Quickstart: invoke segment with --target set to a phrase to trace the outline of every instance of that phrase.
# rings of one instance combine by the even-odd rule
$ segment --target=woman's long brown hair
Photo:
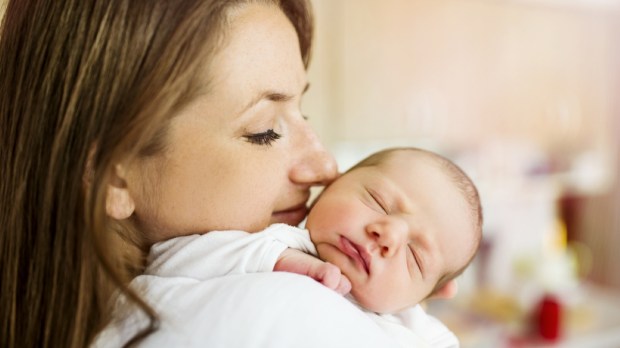
[[[157,315],[127,284],[140,271],[147,243],[141,234],[127,222],[112,221],[105,213],[106,190],[115,164],[156,154],[165,132],[166,121],[189,101],[201,82],[197,80],[209,55],[219,46],[226,23],[226,8],[245,1],[213,0],[74,0],[52,1],[18,0],[9,2],[3,19],[0,43],[0,347],[85,347],[110,319],[114,293],[122,293],[148,314],[153,325],[142,334],[154,329]],[[297,29],[304,62],[308,63],[312,24],[306,0],[276,1]]]

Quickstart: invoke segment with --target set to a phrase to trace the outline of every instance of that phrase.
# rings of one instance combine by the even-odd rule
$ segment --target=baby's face
[[[320,258],[338,266],[353,284],[351,293],[360,304],[370,310],[383,313],[394,312],[416,304],[428,296],[440,278],[445,274],[457,271],[466,264],[474,251],[475,237],[473,220],[469,207],[456,186],[432,160],[419,156],[413,159],[406,153],[397,153],[378,166],[364,167],[351,171],[337,180],[323,192],[309,214],[306,225],[317,248]]]

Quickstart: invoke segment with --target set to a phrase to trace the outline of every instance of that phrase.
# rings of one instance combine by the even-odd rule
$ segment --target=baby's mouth
[[[365,271],[369,276],[370,272],[370,258],[366,251],[343,236],[341,236],[340,241],[340,245],[343,252],[348,256],[353,259],[357,266]]]

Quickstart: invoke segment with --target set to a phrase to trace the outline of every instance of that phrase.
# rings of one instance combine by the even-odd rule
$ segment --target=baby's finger
[[[340,275],[341,277],[340,269],[334,265],[329,263],[324,263],[319,267],[318,276],[314,278],[319,281],[325,286],[331,289],[336,290],[340,282]]]
[[[348,294],[351,290],[352,286],[350,280],[343,274],[341,274],[340,278],[339,283],[335,290],[338,294],[344,295]]]

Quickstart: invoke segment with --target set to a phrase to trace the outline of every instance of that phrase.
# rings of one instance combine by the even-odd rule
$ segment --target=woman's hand
[[[330,263],[321,260],[303,252],[295,249],[287,248],[280,256],[274,267],[274,271],[279,271],[295,273],[308,276],[323,284],[325,286],[333,290],[342,295],[349,293],[351,289],[351,282],[341,271],[338,267]]]

